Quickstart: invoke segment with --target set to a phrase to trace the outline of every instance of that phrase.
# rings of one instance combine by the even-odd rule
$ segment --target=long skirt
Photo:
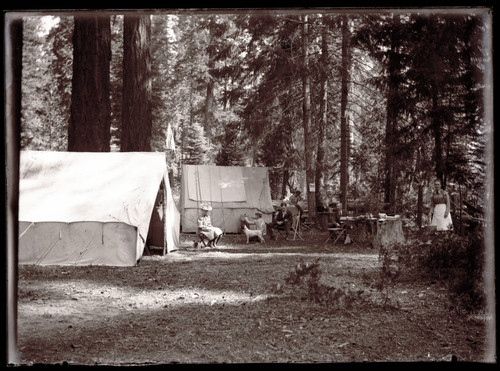
[[[430,225],[435,226],[437,231],[443,231],[452,230],[453,226],[451,216],[450,212],[445,219],[444,214],[446,210],[446,204],[438,204],[434,207],[432,219]]]
[[[215,227],[211,226],[213,227],[208,227],[207,230],[200,230],[199,233],[203,234],[207,239],[211,241],[212,240],[219,236],[223,233],[221,229],[217,227]]]

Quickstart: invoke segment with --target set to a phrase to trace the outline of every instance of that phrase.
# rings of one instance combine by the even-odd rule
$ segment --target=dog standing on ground
[[[260,241],[260,242],[264,243],[265,241],[263,237],[262,232],[260,229],[256,230],[247,229],[249,228],[245,225],[244,225],[242,230],[243,232],[246,236],[246,243],[248,244],[251,237],[258,237]]]

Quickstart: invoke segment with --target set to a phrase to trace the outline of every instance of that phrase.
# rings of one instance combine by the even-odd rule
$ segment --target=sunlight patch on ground
[[[338,253],[324,253],[278,252],[257,252],[250,254],[244,253],[213,251],[184,251],[180,252],[176,252],[162,256],[144,256],[144,260],[171,262],[184,261],[206,261],[210,259],[219,260],[264,259],[268,259],[280,257],[292,257],[303,258],[309,260],[314,260],[320,258],[331,260],[338,260],[345,263],[350,262],[362,262],[364,266],[371,266],[374,268],[379,266],[378,255],[374,254]]]
[[[95,305],[105,307],[107,312],[102,314],[111,316],[124,309],[133,311],[176,307],[187,305],[240,305],[244,303],[261,301],[267,299],[270,295],[260,295],[254,296],[245,292],[226,290],[210,290],[194,287],[175,289],[147,290],[126,289],[112,286],[105,287],[88,284],[83,281],[70,281],[52,286],[49,290],[53,292],[53,298],[49,301],[41,300],[18,303],[19,309],[25,316],[60,316],[73,315],[85,310],[86,303],[91,300]],[[30,285],[31,290],[43,289],[42,284],[34,284]],[[56,307],[51,303],[58,301]]]

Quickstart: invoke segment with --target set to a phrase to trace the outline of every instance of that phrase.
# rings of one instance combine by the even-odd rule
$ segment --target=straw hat
[[[201,204],[200,207],[201,210],[209,211],[213,210],[212,209],[211,205],[203,204]]]

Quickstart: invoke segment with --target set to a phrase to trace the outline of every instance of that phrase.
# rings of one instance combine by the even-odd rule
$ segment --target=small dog
[[[261,230],[255,230],[247,229],[249,228],[245,225],[244,225],[242,230],[243,232],[246,236],[246,243],[248,244],[251,237],[258,237],[260,241],[260,242],[264,243],[265,241],[263,237],[262,232]]]

